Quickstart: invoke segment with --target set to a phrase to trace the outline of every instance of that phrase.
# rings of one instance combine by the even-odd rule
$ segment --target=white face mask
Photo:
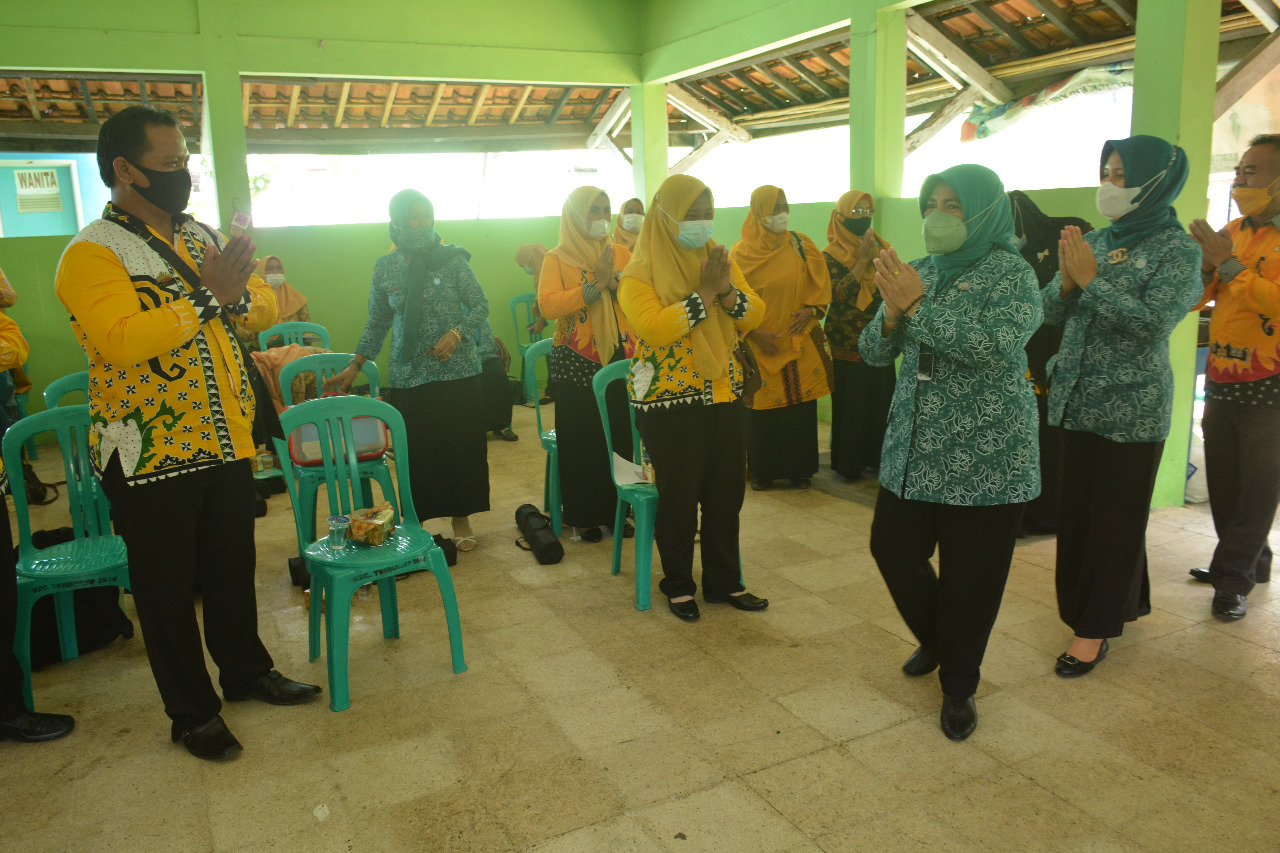
[[[522,264],[522,268],[527,274],[532,276],[534,274],[535,270],[533,266],[523,265]]]
[[[638,233],[642,226],[644,218],[643,214],[633,214],[623,214],[621,218],[621,227],[625,230],[631,233]]]
[[[1105,217],[1114,221],[1120,219],[1140,206],[1136,199],[1147,186],[1162,179],[1169,170],[1167,168],[1150,179],[1137,187],[1118,187],[1110,181],[1104,181],[1100,185],[1096,195],[1096,205],[1099,212]]]
[[[281,273],[270,273],[265,276],[267,283],[273,287],[279,287],[285,283],[285,275]]]
[[[784,211],[773,215],[760,218],[766,229],[774,233],[781,233],[786,231],[789,220],[789,212]]]
[[[595,220],[590,223],[588,231],[592,239],[603,239],[608,235],[609,223],[605,218],[599,220]]]

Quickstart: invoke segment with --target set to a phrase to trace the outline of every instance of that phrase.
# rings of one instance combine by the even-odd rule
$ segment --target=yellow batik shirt
[[[254,453],[252,430],[254,399],[238,344],[231,337],[233,327],[264,331],[276,321],[277,301],[269,286],[254,274],[240,303],[223,308],[209,291],[185,281],[129,224],[169,243],[181,259],[198,272],[211,242],[221,249],[227,242],[221,234],[187,217],[176,221],[176,233],[164,236],[108,205],[103,218],[91,223],[71,241],[60,260],[55,292],[71,315],[71,326],[89,361],[89,402],[93,426],[90,436],[92,460],[99,474],[117,452],[128,484],[143,483],[249,457]]]

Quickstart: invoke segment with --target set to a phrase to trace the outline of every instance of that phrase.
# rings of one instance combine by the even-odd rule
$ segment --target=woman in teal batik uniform
[[[1010,204],[998,175],[982,166],[961,164],[925,179],[919,199],[927,256],[905,265],[893,250],[884,250],[875,262],[883,306],[861,336],[858,347],[867,364],[883,366],[902,356],[886,434],[870,548],[899,611],[921,646],[902,667],[908,675],[925,675],[937,667],[944,696],[940,725],[949,739],[964,740],[976,729],[977,716],[974,698],[986,645],[1000,605],[1025,502],[1039,494],[1036,408],[1023,347],[1042,319],[1034,271],[1016,250]],[[936,546],[940,558],[936,575],[930,562]]]

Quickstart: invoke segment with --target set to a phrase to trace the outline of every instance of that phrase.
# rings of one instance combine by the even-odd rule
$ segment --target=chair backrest
[[[523,374],[525,398],[534,400],[538,432],[540,436],[543,431],[541,413],[541,407],[537,376],[537,360],[542,357],[547,357],[549,366],[549,357],[553,344],[552,339],[543,339],[530,344],[525,350],[522,356],[525,368]]]
[[[2,455],[13,495],[19,531],[19,551],[23,558],[37,552],[32,543],[27,496],[21,456],[22,445],[32,436],[45,432],[55,432],[60,450],[66,476],[65,490],[67,495],[73,532],[76,539],[111,535],[109,504],[92,469],[88,440],[91,424],[88,404],[47,409],[17,421],[5,433],[2,444]]]
[[[279,337],[283,340],[275,346],[286,346],[294,343],[305,345],[304,335],[311,334],[319,338],[321,348],[330,349],[330,336],[328,331],[324,326],[315,323],[295,321],[277,324],[266,330],[259,333],[259,345],[261,349],[267,349],[269,340],[274,337]]]
[[[533,313],[533,307],[536,303],[537,297],[536,293],[529,293],[513,297],[510,301],[510,308],[518,346],[522,349],[542,339],[543,332],[534,333],[528,330],[535,320]]]
[[[88,371],[81,371],[58,378],[51,383],[43,390],[43,397],[46,408],[57,408],[63,396],[78,391],[83,393],[87,399],[89,382]]]
[[[353,359],[353,354],[337,353],[322,353],[302,357],[286,364],[281,367],[279,376],[283,402],[286,407],[294,405],[292,394],[292,382],[300,372],[311,372],[315,374],[318,391],[322,391],[324,380],[343,371]],[[361,368],[361,372],[368,378],[368,397],[377,398],[380,393],[380,373],[375,361],[366,361]]]
[[[379,400],[355,396],[337,396],[301,402],[284,410],[280,416],[285,439],[273,439],[278,455],[282,460],[289,457],[287,438],[295,431],[311,425],[307,432],[317,438],[315,452],[319,454],[324,475],[331,514],[349,515],[354,509],[361,508],[361,476],[358,445],[352,422],[355,418],[368,417],[382,421],[389,431],[396,454],[396,487],[399,495],[390,502],[399,509],[398,524],[415,527],[420,525],[413,502],[409,478],[408,446],[403,418],[395,408]],[[300,511],[299,502],[294,500],[295,522]]]
[[[608,386],[615,381],[626,381],[631,361],[623,360],[606,365],[593,376],[592,385],[605,435],[609,458],[611,477],[613,476],[613,452],[609,417],[606,398]],[[628,403],[628,409],[634,454],[633,463],[641,464],[641,441],[635,421],[635,408]]]

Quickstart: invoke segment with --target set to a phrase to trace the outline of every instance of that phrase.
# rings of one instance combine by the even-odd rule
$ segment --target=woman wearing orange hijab
[[[308,299],[286,281],[283,264],[277,255],[267,255],[258,261],[257,272],[272,288],[278,303],[278,316],[277,323],[294,322],[311,322],[311,316],[307,305]],[[257,333],[237,331],[251,353],[259,350]],[[320,343],[312,335],[309,344]],[[279,342],[278,335],[275,340]]]
[[[875,282],[873,259],[890,246],[870,227],[875,205],[871,195],[857,189],[842,195],[830,217],[827,232],[829,243],[824,251],[832,285],[832,298],[825,323],[834,362],[830,448],[831,466],[836,474],[848,481],[857,480],[867,468],[878,468],[896,377],[893,365],[874,367],[863,362],[858,349],[859,336],[876,315],[883,301]]]
[[[734,245],[730,255],[767,306],[762,323],[746,337],[760,369],[760,389],[746,397],[749,465],[753,489],[768,489],[774,479],[788,479],[796,488],[807,488],[818,467],[816,400],[831,393],[832,367],[829,346],[819,320],[831,298],[831,285],[824,257],[808,236],[787,230],[789,207],[784,192],[776,186],[761,186],[752,193],[750,210],[741,230],[742,238]]]
[[[615,517],[617,499],[603,430],[591,382],[603,365],[629,357],[633,348],[627,324],[615,298],[621,271],[632,256],[628,250],[609,242],[610,203],[605,192],[590,186],[574,190],[563,205],[558,244],[544,259],[538,287],[538,303],[543,317],[556,323],[549,363],[549,385],[556,403],[556,429],[564,523],[580,529],[583,540],[598,542]],[[608,401],[614,451],[629,459],[633,449],[624,393],[617,388],[617,394]]]
[[[723,247],[710,241],[715,208],[710,191],[702,182],[688,175],[674,175],[664,181],[654,198],[637,239],[636,253],[624,271],[618,299],[638,338],[629,378],[629,389],[638,427],[654,467],[659,494],[655,524],[655,538],[665,577],[658,583],[674,615],[688,622],[700,618],[692,575],[694,543],[699,531],[700,507],[703,596],[708,603],[728,603],[740,610],[764,610],[768,601],[745,592],[741,582],[738,534],[745,479],[746,433],[741,397],[745,373],[735,353],[739,333],[756,328],[766,309]]]
[[[632,198],[625,201],[616,217],[615,226],[612,233],[612,242],[633,252],[638,235],[643,223],[645,210],[643,202],[640,198]]]

